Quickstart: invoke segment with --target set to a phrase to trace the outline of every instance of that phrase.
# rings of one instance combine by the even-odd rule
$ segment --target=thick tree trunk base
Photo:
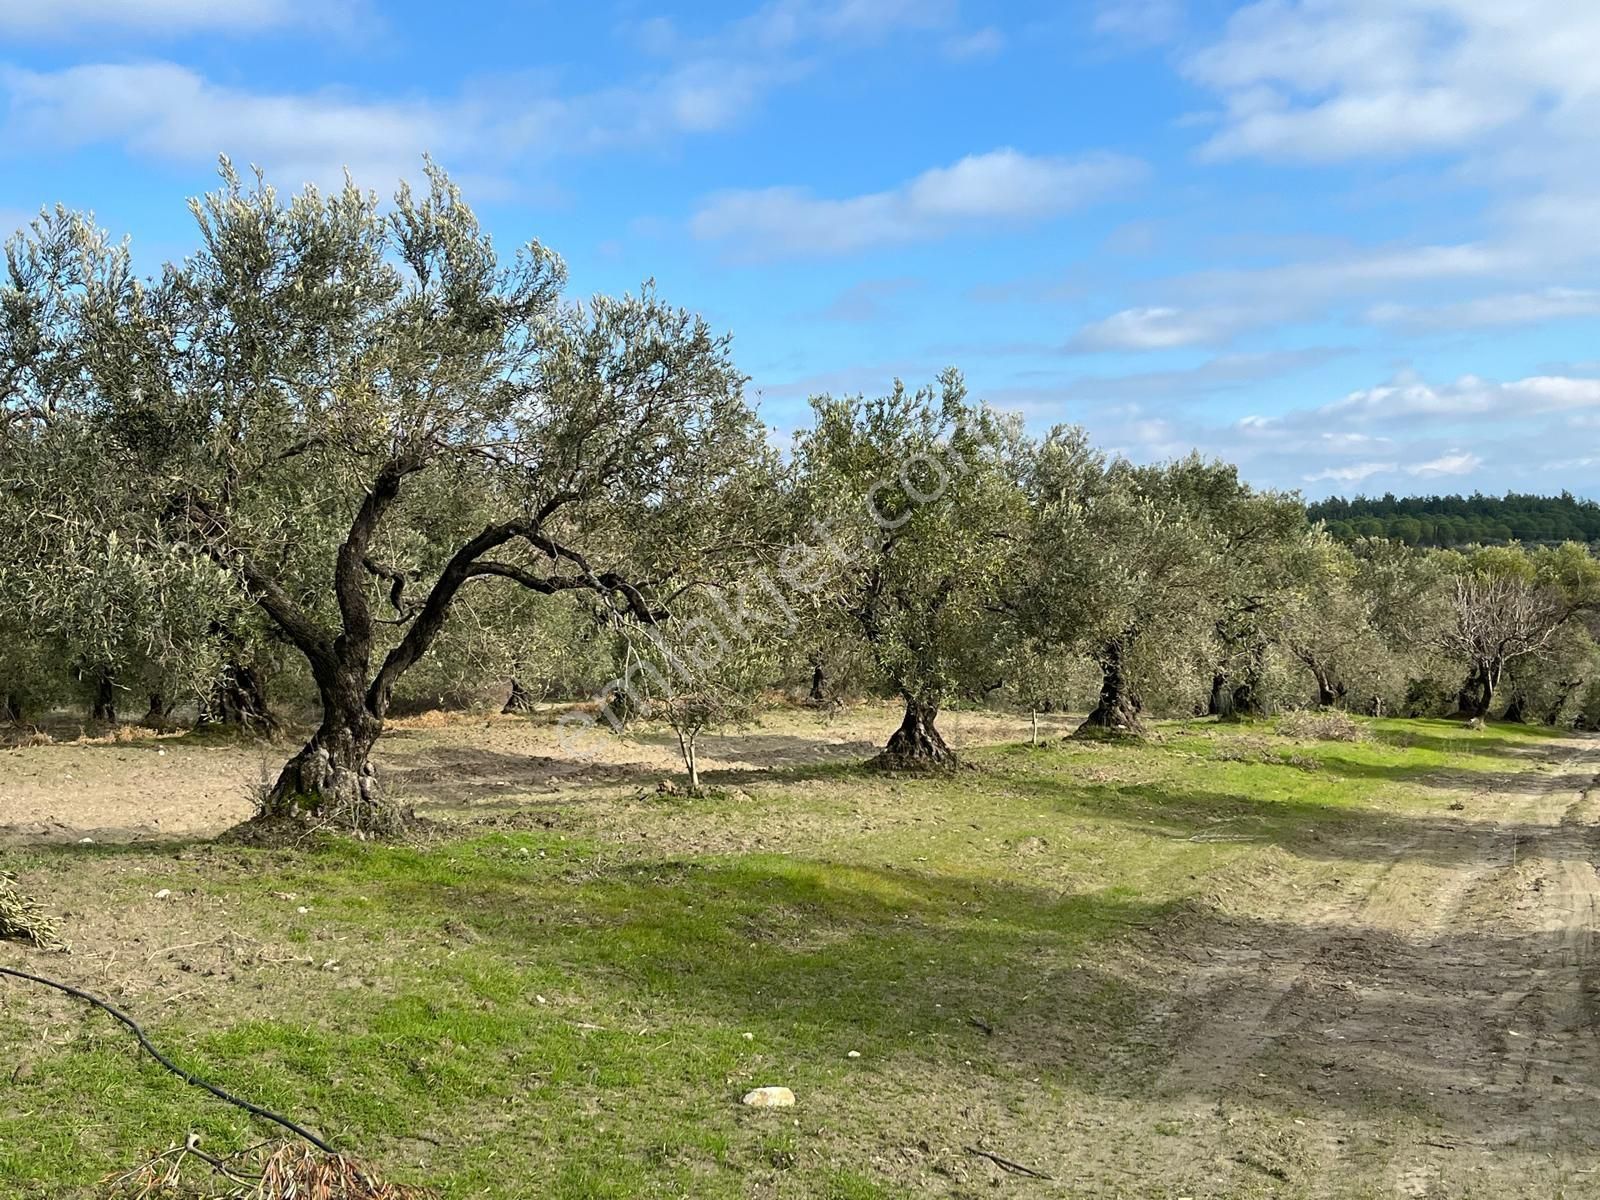
[[[1213,675],[1206,711],[1208,715],[1219,718],[1227,718],[1232,716],[1233,695],[1227,688],[1227,676],[1219,672]]]
[[[253,668],[235,663],[229,663],[202,710],[202,723],[227,726],[268,737],[275,736],[280,726],[269,708],[261,678]]]
[[[1127,699],[1112,700],[1102,697],[1101,701],[1079,726],[1073,736],[1084,738],[1142,735],[1145,731],[1139,708]]]
[[[347,748],[331,753],[321,733],[287,764],[272,787],[261,800],[255,823],[280,824],[287,821],[306,826],[325,826],[373,837],[390,838],[403,834],[416,820],[413,811],[383,799],[374,771],[363,753],[355,754]]]
[[[160,730],[166,728],[171,707],[161,693],[151,693],[147,713],[141,718],[140,725],[146,728]]]
[[[935,726],[937,709],[919,705],[908,705],[901,725],[891,737],[884,750],[872,760],[872,764],[883,769],[908,770],[948,770],[958,766],[958,757],[945,742]]]
[[[1115,640],[1105,646],[1100,658],[1102,684],[1097,705],[1074,733],[1073,737],[1086,738],[1114,736],[1136,736],[1145,731],[1140,716],[1142,707],[1139,697],[1125,669],[1127,646],[1122,640]],[[1226,681],[1220,673],[1213,680],[1213,699]]]
[[[509,696],[502,708],[502,714],[515,714],[529,712],[534,706],[535,700],[532,694],[522,683],[519,679],[513,677],[511,681],[511,688]]]
[[[117,723],[116,702],[116,690],[112,678],[107,674],[101,674],[96,678],[95,687],[90,709],[91,720],[112,725]]]

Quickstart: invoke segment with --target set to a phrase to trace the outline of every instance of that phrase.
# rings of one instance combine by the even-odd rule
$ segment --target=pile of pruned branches
[[[215,1156],[200,1150],[197,1137],[191,1136],[182,1146],[174,1145],[133,1170],[101,1181],[110,1200],[392,1200],[428,1200],[428,1191],[384,1182],[359,1160],[336,1154],[325,1154],[298,1142],[269,1142],[228,1156]]]
[[[67,945],[55,923],[47,916],[39,903],[19,890],[15,875],[0,871],[0,939],[23,941],[43,949],[66,949]]]

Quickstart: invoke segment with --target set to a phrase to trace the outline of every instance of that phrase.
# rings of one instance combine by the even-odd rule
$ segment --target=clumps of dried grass
[[[1290,712],[1278,720],[1276,731],[1280,736],[1305,741],[1359,742],[1369,740],[1370,735],[1364,726],[1346,713],[1331,710],[1313,711]]]
[[[9,749],[26,749],[54,745],[56,740],[47,732],[36,727],[23,726],[4,736],[2,744]]]
[[[416,1200],[426,1200],[428,1193],[420,1189],[384,1182],[360,1161],[340,1155],[324,1155],[300,1143],[287,1143],[278,1148],[268,1159],[254,1200]]]
[[[436,730],[447,729],[460,724],[472,721],[484,722],[484,715],[467,712],[451,712],[439,709],[431,709],[413,715],[387,718],[386,724],[389,728],[411,730]]]
[[[98,727],[92,732],[80,726],[77,735],[68,744],[78,746],[123,745],[171,736],[168,731],[137,723],[120,723],[112,726]]]
[[[0,939],[19,940],[47,950],[67,950],[68,946],[55,922],[50,919],[36,900],[20,891],[15,875],[8,872],[0,872]]]
[[[192,1135],[185,1144],[173,1146],[133,1170],[101,1181],[107,1196],[116,1200],[325,1200],[430,1200],[433,1194],[427,1190],[385,1182],[368,1166],[350,1156],[325,1154],[299,1142],[272,1142],[221,1158],[200,1151],[197,1137]]]

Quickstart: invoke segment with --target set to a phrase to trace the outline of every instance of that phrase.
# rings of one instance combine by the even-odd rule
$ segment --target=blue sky
[[[540,238],[568,258],[576,291],[625,290],[653,276],[664,294],[729,330],[767,421],[782,431],[805,421],[807,395],[928,381],[946,364],[962,366],[975,393],[1035,426],[1080,422],[1105,446],[1144,460],[1200,449],[1238,461],[1254,482],[1323,493],[1565,489],[1600,496],[1599,222],[1600,6],[1561,0],[1075,0],[979,4],[974,0],[608,0],[462,5],[321,0],[15,0],[0,7],[0,231],[15,228],[44,203],[91,209],[152,267],[193,244],[184,198],[213,186],[216,155],[261,165],[280,188],[337,181],[347,165],[362,184],[387,192],[429,152],[450,169],[502,244]]]

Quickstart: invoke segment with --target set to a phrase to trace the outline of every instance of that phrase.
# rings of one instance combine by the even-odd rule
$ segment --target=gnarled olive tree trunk
[[[1127,638],[1120,637],[1111,640],[1101,650],[1098,661],[1102,671],[1102,685],[1097,705],[1079,727],[1078,733],[1108,732],[1121,733],[1138,733],[1144,729],[1140,717],[1141,703],[1127,672]]]
[[[936,703],[904,693],[905,710],[902,723],[889,740],[878,761],[881,765],[913,767],[944,767],[956,765],[957,757],[945,742],[936,727],[938,708]]]
[[[368,756],[383,730],[383,716],[369,709],[361,678],[350,672],[337,672],[331,680],[318,679],[323,709],[320,725],[308,743],[285,766],[262,804],[261,816],[325,820],[338,826],[386,836],[401,831],[412,819],[411,813],[384,800]]]
[[[1468,719],[1486,719],[1493,704],[1502,669],[1498,664],[1480,661],[1474,664],[1458,695],[1458,716]]]
[[[1208,708],[1208,714],[1222,718],[1266,715],[1267,705],[1263,681],[1265,673],[1265,645],[1257,643],[1251,645],[1242,675],[1233,678],[1224,668],[1218,668],[1213,676]],[[1332,692],[1325,674],[1313,665],[1321,695],[1332,697]],[[1331,705],[1332,698],[1319,701],[1325,705]]]
[[[1517,690],[1512,695],[1502,719],[1508,723],[1521,724],[1527,723],[1528,717],[1528,705],[1526,696],[1521,690]]]
[[[226,666],[203,706],[202,719],[204,723],[228,725],[268,735],[277,732],[278,724],[268,705],[263,682],[258,672],[251,666],[232,660]]]
[[[1584,680],[1580,679],[1564,679],[1559,682],[1556,696],[1543,719],[1546,725],[1555,726],[1560,723],[1562,713],[1574,693],[1583,685]]]
[[[110,671],[102,670],[97,672],[94,678],[94,692],[91,704],[91,719],[114,725],[117,719],[115,680]]]
[[[510,682],[511,686],[509,695],[501,710],[502,714],[514,714],[528,712],[534,707],[535,701],[533,694],[522,682],[520,678],[513,676]]]

